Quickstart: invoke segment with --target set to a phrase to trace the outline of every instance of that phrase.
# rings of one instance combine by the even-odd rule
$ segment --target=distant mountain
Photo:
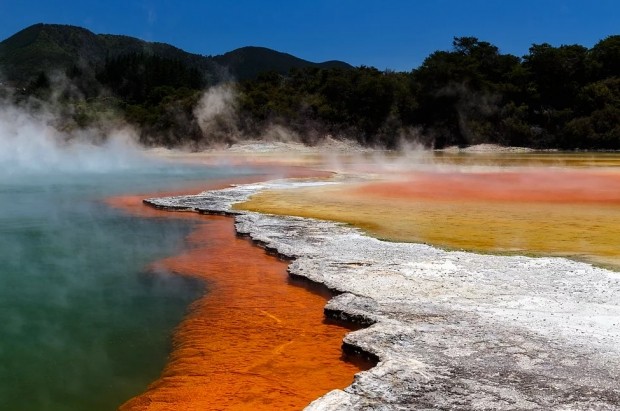
[[[0,43],[0,70],[5,79],[13,83],[22,84],[41,71],[49,71],[68,68],[77,62],[87,63],[92,66],[101,65],[106,56],[106,51],[105,47],[92,32],[78,27],[36,24],[19,32]]]
[[[164,58],[178,60],[190,67],[200,70],[208,80],[216,81],[225,74],[240,79],[252,78],[261,72],[273,70],[285,74],[293,67],[336,67],[351,68],[347,63],[336,61],[313,63],[288,54],[261,47],[244,47],[219,56],[212,57],[189,53],[166,43],[149,42],[123,35],[97,34],[81,27],[40,23],[29,27],[0,42],[0,74],[4,80],[18,86],[24,85],[31,81],[41,72],[64,71],[76,66],[81,70],[90,70],[94,73],[104,65],[107,60],[134,53],[142,53]]]
[[[328,61],[320,63],[315,63],[304,60],[289,54],[276,51],[262,47],[252,47],[250,46],[237,49],[219,56],[213,57],[213,60],[221,66],[227,67],[234,76],[239,79],[255,78],[259,73],[269,71],[275,71],[281,74],[287,74],[291,68],[315,67],[322,68],[352,68],[352,66],[342,61]]]

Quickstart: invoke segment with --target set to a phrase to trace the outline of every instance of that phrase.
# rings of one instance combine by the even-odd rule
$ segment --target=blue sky
[[[0,0],[0,39],[4,39],[21,29],[38,22],[79,25],[98,33],[124,34],[152,41],[166,42],[194,53],[209,55],[219,54],[247,45],[265,46],[313,61],[340,59],[355,65],[370,65],[381,69],[408,70],[416,67],[433,51],[450,49],[453,36],[474,36],[498,46],[502,52],[523,56],[531,44],[547,42],[556,46],[575,43],[590,47],[606,36],[620,33],[620,0],[387,0],[381,1],[359,0],[319,0],[315,1],[275,0],[246,0],[194,1],[146,0],[68,1]]]

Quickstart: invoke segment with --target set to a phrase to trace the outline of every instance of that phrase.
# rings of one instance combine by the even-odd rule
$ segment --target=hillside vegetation
[[[381,71],[371,67],[356,67],[337,61],[314,63],[261,47],[246,47],[215,57],[192,54],[166,44],[145,42],[128,36],[98,35],[78,27],[40,24],[27,28],[0,43],[0,68],[7,93],[18,103],[31,102],[33,97],[42,101],[54,100],[66,115],[61,127],[85,127],[101,121],[101,113],[111,113],[140,128],[143,142],[149,144],[204,146],[215,143],[229,143],[243,136],[259,137],[275,125],[284,126],[306,143],[315,143],[327,134],[342,138],[354,139],[365,145],[394,148],[404,143],[415,142],[434,147],[488,143],[539,148],[620,150],[620,35],[608,36],[589,49],[579,45],[554,46],[544,43],[532,45],[527,55],[520,57],[502,53],[497,46],[473,37],[456,37],[450,50],[431,53],[421,66],[409,72]],[[216,108],[210,115],[209,128],[204,126],[196,112],[205,108],[204,90],[225,90],[226,96],[212,95]]]
[[[309,123],[328,132],[357,139],[364,144],[394,147],[408,139],[436,147],[490,143],[538,148],[583,149],[620,149],[620,36],[610,36],[589,49],[578,45],[552,46],[548,44],[534,44],[523,58],[499,52],[496,46],[472,37],[455,38],[450,51],[438,51],[427,57],[419,68],[406,73],[382,71],[369,67],[361,67],[350,70],[313,68],[293,71],[286,78],[271,72],[241,84],[240,110],[243,115],[261,123],[278,121],[302,132]]]

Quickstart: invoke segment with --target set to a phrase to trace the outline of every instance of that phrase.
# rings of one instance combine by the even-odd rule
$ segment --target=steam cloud
[[[50,109],[39,110],[36,114],[25,109],[5,102],[0,105],[0,171],[5,175],[28,173],[63,172],[104,172],[135,167],[147,161],[136,142],[137,134],[127,126],[105,131],[96,129],[77,130],[70,132],[61,132],[53,126],[57,119]],[[93,142],[102,141],[100,145]]]
[[[236,141],[239,135],[238,122],[236,111],[236,95],[233,86],[229,84],[224,84],[212,87],[205,92],[194,110],[194,115],[203,134],[207,140],[216,143],[231,143]]]

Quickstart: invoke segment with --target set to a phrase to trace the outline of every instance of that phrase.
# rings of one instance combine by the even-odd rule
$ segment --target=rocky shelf
[[[300,187],[322,183],[281,181],[242,185],[196,195],[144,200],[148,204],[160,208],[235,215],[237,233],[248,235],[267,248],[291,259],[289,273],[323,284],[338,294],[327,303],[325,313],[330,317],[359,323],[367,327],[347,334],[342,347],[349,352],[357,352],[379,361],[372,369],[357,374],[353,383],[343,390],[335,390],[307,405],[310,410],[620,410],[620,273],[561,258],[536,258],[520,256],[494,256],[443,250],[428,245],[379,241],[343,224],[302,218],[234,211],[231,206],[264,189]]]

